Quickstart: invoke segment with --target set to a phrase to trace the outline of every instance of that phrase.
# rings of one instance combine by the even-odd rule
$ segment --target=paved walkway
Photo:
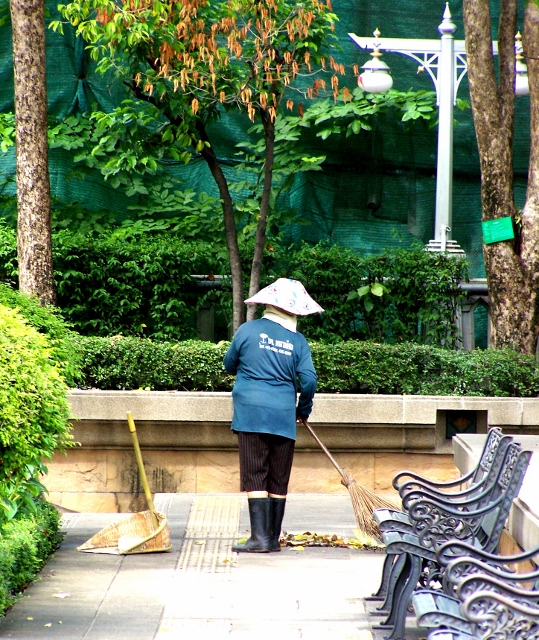
[[[286,547],[281,553],[257,554],[234,554],[230,548],[238,537],[246,537],[249,524],[246,498],[239,494],[158,494],[155,500],[157,508],[167,514],[173,547],[169,553],[122,556],[79,553],[75,549],[98,531],[121,517],[116,514],[69,514],[64,517],[65,540],[40,577],[0,622],[0,637],[21,640],[177,640],[270,640],[380,640],[384,635],[370,627],[376,622],[363,598],[377,589],[384,553],[344,548],[306,548],[302,551]],[[283,525],[287,532],[335,533],[346,538],[354,537],[354,519],[349,496],[309,495],[290,495]],[[417,630],[412,628],[408,637],[418,638]]]

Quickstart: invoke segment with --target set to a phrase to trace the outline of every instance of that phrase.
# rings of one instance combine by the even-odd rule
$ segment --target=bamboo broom
[[[357,484],[351,474],[343,470],[309,424],[306,420],[303,423],[317,442],[341,476],[341,483],[348,489],[350,496],[358,529],[366,535],[380,541],[380,533],[376,524],[373,518],[373,511],[377,509],[398,509],[397,505],[389,499],[385,499],[366,488]]]

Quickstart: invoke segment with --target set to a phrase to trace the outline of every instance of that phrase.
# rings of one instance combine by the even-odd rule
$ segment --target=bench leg
[[[390,633],[384,640],[405,640],[405,634],[406,620],[409,606],[413,592],[417,585],[421,573],[422,565],[422,559],[411,554],[406,553],[405,565],[400,575],[395,588],[395,593],[390,614],[387,619],[386,624],[391,627]]]
[[[387,591],[384,602],[376,609],[379,611],[385,613],[391,610],[394,597],[395,589],[396,584],[404,568],[406,560],[406,554],[391,554],[394,558],[390,568],[390,573],[387,586]]]
[[[377,592],[370,596],[365,598],[366,601],[383,601],[385,598],[387,593],[389,582],[392,567],[395,560],[395,555],[386,554],[386,556],[383,567],[381,582]]]

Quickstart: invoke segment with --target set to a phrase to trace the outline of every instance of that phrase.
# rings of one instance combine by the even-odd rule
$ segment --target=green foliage
[[[458,284],[466,278],[466,263],[443,254],[426,252],[423,248],[392,250],[377,256],[364,257],[342,247],[320,244],[313,247],[304,244],[298,250],[278,251],[268,272],[277,277],[288,277],[300,280],[312,296],[325,310],[324,314],[318,314],[302,319],[302,332],[311,340],[335,341],[357,339],[391,342],[415,341],[455,347],[457,336],[454,321],[457,303],[462,297]]]
[[[83,354],[83,378],[85,387],[104,389],[132,389],[196,391],[201,390],[230,390],[234,379],[224,372],[222,363],[226,347],[222,343],[217,345],[200,341],[186,341],[178,343],[166,342],[157,342],[147,339],[117,336],[109,338],[81,338],[81,347]]]
[[[17,259],[17,243],[16,230],[8,225],[5,220],[0,219],[0,281],[13,283],[16,281],[18,272]],[[16,207],[12,199],[4,197],[1,202],[4,206],[2,212],[10,211],[12,207]]]
[[[394,345],[349,340],[332,344],[319,342],[310,344],[314,363],[318,376],[318,392],[429,395],[458,395],[535,397],[539,392],[539,370],[535,359],[506,350],[469,351],[453,351],[439,347],[409,343]],[[118,337],[97,338],[81,338],[81,347],[84,353],[83,386],[111,390],[120,389],[176,390],[191,391],[226,391],[231,389],[234,378],[223,371],[222,360],[228,343],[213,344],[199,341],[173,342],[153,342],[147,339]],[[303,317],[298,328],[302,330]]]
[[[37,300],[26,295],[6,284],[0,283],[0,304],[18,311],[30,326],[48,337],[51,359],[62,373],[68,386],[73,386],[76,382],[79,372],[80,358],[78,348],[78,334],[70,330],[68,326],[63,319],[58,309],[50,306],[41,306]]]
[[[19,516],[3,525],[0,532],[0,617],[14,603],[20,593],[35,577],[53,551],[57,548],[61,538],[59,531],[59,519],[58,510],[40,498],[36,504],[36,511],[30,515]]]
[[[292,222],[299,223],[297,212],[283,210],[279,205],[279,199],[293,184],[297,174],[312,171],[320,171],[326,156],[314,156],[308,153],[300,143],[301,131],[301,118],[290,116],[277,118],[275,125],[275,149],[272,168],[272,184],[267,217],[267,237],[278,237],[284,224]],[[236,145],[239,150],[236,155],[242,160],[236,167],[237,171],[251,176],[251,180],[241,180],[231,184],[231,191],[247,193],[247,197],[237,199],[236,204],[238,222],[246,239],[255,238],[260,212],[260,208],[264,186],[264,175],[266,143],[262,124],[256,124],[247,132],[259,136],[256,142],[243,141]]]
[[[0,523],[13,518],[19,512],[32,511],[35,507],[35,499],[44,488],[37,478],[46,471],[44,461],[50,459],[55,449],[62,449],[71,443],[68,424],[69,409],[66,397],[66,386],[60,372],[53,364],[47,339],[23,321],[22,316],[15,310],[0,304]]]
[[[334,345],[312,344],[313,359],[319,378],[318,391],[323,392],[345,391],[343,392],[419,395],[464,395],[505,397],[509,396],[534,397],[539,390],[539,371],[535,359],[508,350],[464,351],[452,351],[438,347],[412,344],[388,345],[351,341]]]
[[[129,210],[137,214],[135,221],[126,220],[121,224],[125,226],[138,225],[149,231],[166,230],[185,238],[200,241],[207,241],[208,237],[218,239],[224,236],[224,227],[219,199],[210,196],[204,192],[197,193],[192,189],[188,188],[180,190],[174,182],[166,180],[152,190],[144,204],[130,206]]]
[[[318,101],[309,106],[299,124],[305,127],[313,126],[318,130],[316,135],[324,140],[334,133],[339,134],[343,133],[348,137],[353,134],[358,134],[365,130],[371,130],[374,122],[374,116],[381,116],[391,111],[395,111],[400,114],[402,123],[417,120],[423,120],[436,122],[437,112],[435,104],[436,96],[435,92],[422,90],[401,92],[393,89],[380,94],[367,94],[362,88],[357,88],[350,94],[341,94],[342,101],[337,102],[328,100]]]
[[[128,196],[149,195],[152,191],[152,186],[163,181],[159,176],[165,171],[164,162],[168,160],[188,162],[193,154],[188,150],[193,142],[182,126],[172,127],[156,105],[140,101],[124,100],[121,105],[111,112],[94,111],[89,114],[72,115],[49,126],[49,143],[52,149],[58,147],[74,152],[74,161],[83,164],[89,169],[98,170],[114,188],[123,188]]]
[[[15,118],[14,113],[0,113],[0,151],[5,152],[12,146],[15,144]]]
[[[53,248],[59,305],[68,321],[82,333],[92,335],[112,335],[117,334],[145,336],[161,339],[186,339],[195,335],[194,315],[201,300],[191,278],[191,274],[206,274],[212,271],[216,272],[213,246],[207,243],[188,243],[181,237],[172,233],[157,235],[149,233],[145,224],[136,224],[117,228],[111,232],[84,237],[65,230],[55,234]]]
[[[388,293],[388,288],[379,282],[375,282],[363,286],[358,289],[357,292],[351,292],[348,297],[348,299],[353,299],[357,297],[362,299],[364,304],[366,313],[370,313],[374,308],[376,298],[381,298],[383,295]]]

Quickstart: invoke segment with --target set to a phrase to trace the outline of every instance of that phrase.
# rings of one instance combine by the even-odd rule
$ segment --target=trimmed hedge
[[[506,396],[533,397],[539,395],[539,370],[535,359],[506,350],[458,351],[411,343],[395,345],[379,344],[368,342],[349,341],[335,344],[311,343],[313,359],[318,375],[318,391],[329,393],[363,393],[386,394]],[[217,344],[195,341],[172,343],[117,336],[113,338],[81,338],[83,387],[113,390],[132,389],[167,390],[201,390],[226,391],[232,388],[234,378],[224,371],[222,361],[228,343]]]
[[[81,337],[80,344],[82,351],[82,387],[109,390],[138,389],[191,391],[196,390],[230,390],[235,379],[224,371],[222,363],[226,348],[224,343],[216,344],[194,340],[175,343],[171,342],[155,342],[149,339],[117,336],[111,338],[89,337]]]
[[[329,392],[422,395],[463,395],[509,397],[536,397],[539,392],[539,369],[534,358],[522,355],[508,350],[454,351],[438,347],[410,344],[390,345],[351,341],[334,345],[315,344],[311,345],[315,366],[319,377],[318,392]]]
[[[0,531],[0,617],[14,603],[19,595],[34,578],[44,565],[51,554],[58,546],[61,540],[59,532],[59,515],[55,507],[40,499],[37,503],[36,513],[19,517],[3,525]]]

